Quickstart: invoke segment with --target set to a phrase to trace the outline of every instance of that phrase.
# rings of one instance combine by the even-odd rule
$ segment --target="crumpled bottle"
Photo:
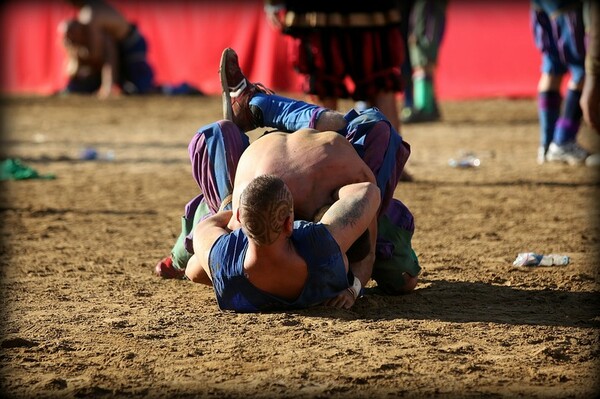
[[[569,256],[557,254],[550,254],[546,255],[530,252],[526,253],[519,253],[517,257],[513,263],[513,266],[517,267],[538,266],[563,266],[569,264],[570,260]]]
[[[116,156],[114,150],[110,149],[105,152],[101,152],[96,149],[92,147],[86,147],[81,149],[79,159],[87,161],[97,160],[110,161],[114,161]]]
[[[480,166],[481,162],[479,158],[473,153],[467,153],[462,156],[458,158],[454,158],[450,159],[448,163],[450,167],[459,168],[476,168]]]

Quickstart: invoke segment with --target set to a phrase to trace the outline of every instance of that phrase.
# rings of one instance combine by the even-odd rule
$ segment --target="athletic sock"
[[[565,106],[562,114],[556,123],[553,140],[556,144],[561,145],[575,141],[580,126],[582,115],[582,111],[580,105],[581,91],[569,89],[565,99]]]
[[[538,93],[538,112],[540,127],[540,146],[543,146],[547,150],[554,137],[554,133],[557,121],[560,114],[560,110],[562,98],[559,91],[546,91]]]
[[[313,128],[319,116],[325,109],[321,107],[301,101],[275,95],[267,95],[260,93],[254,96],[250,101],[249,105],[253,110],[254,115],[257,108],[262,114],[262,121],[264,126],[275,128],[283,131],[292,132],[302,128]]]
[[[433,87],[433,78],[429,75],[415,75],[413,78],[414,104],[415,108],[423,111],[426,113],[430,113],[434,112],[435,106]]]

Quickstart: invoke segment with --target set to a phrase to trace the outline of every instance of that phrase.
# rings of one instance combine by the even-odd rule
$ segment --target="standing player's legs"
[[[537,99],[540,134],[537,160],[538,164],[543,164],[546,160],[546,155],[553,140],[556,123],[559,117],[562,103],[562,97],[560,90],[563,74],[553,74],[546,72],[542,72],[538,85],[538,94]]]
[[[403,42],[400,26],[396,25],[385,26],[353,31],[346,31],[341,34],[345,49],[344,56],[344,62],[347,66],[349,75],[355,84],[355,88],[352,97],[355,101],[365,101],[372,107],[378,108],[397,131],[400,131],[400,121],[397,104],[396,95],[402,92],[402,79],[400,66],[404,57]]]
[[[412,108],[403,108],[402,117],[402,123],[412,123],[433,121],[441,119],[436,97],[434,81],[439,50],[445,31],[447,0],[416,0],[410,14],[409,28],[407,42],[412,71],[412,95],[413,101]]]
[[[401,67],[401,73],[403,84],[403,89],[404,101],[401,113],[401,119],[404,119],[404,113],[410,113],[414,105],[412,74],[413,73],[409,50],[408,49],[408,37],[410,30],[410,17],[415,0],[405,0],[400,3],[401,24],[400,25],[403,43],[404,58]]]
[[[193,240],[192,233],[195,226],[198,222],[213,214],[217,213],[223,202],[227,200],[232,192],[234,179],[240,157],[249,144],[249,139],[236,125],[229,121],[223,120],[199,129],[191,141],[188,148],[192,167],[192,174],[200,189],[201,193],[187,204],[182,219],[182,230],[171,252],[170,257],[164,259],[156,265],[156,274],[166,278],[182,278],[188,261],[193,254]],[[223,208],[230,209],[230,203]]]
[[[585,53],[583,20],[581,8],[574,9],[551,17],[549,13],[543,9],[537,8],[532,10],[532,23],[534,31],[535,43],[542,53],[541,76],[538,85],[538,112],[540,127],[540,145],[538,151],[538,163],[542,164],[547,161],[566,162],[570,164],[577,164],[583,162],[588,153],[576,143],[576,136],[579,129],[581,118],[581,110],[579,103],[584,76],[584,65]],[[560,90],[563,77],[569,70],[571,77],[563,104]]]
[[[580,102],[585,76],[585,47],[584,40],[585,36],[582,10],[580,8],[563,14],[557,17],[556,22],[560,36],[561,49],[570,77],[564,102],[564,107],[559,118],[556,123],[553,140],[547,154],[547,160],[577,164],[582,163],[589,154],[576,143],[582,117]]]
[[[340,39],[339,30],[312,30],[308,29],[294,34],[293,45],[290,50],[293,68],[304,77],[302,89],[316,104],[335,111],[338,105],[338,99],[349,98],[349,93],[344,80],[347,74],[346,66],[343,60],[343,48]]]

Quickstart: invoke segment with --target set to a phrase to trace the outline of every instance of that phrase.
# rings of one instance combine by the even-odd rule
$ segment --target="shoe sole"
[[[567,164],[571,166],[575,166],[582,165],[585,161],[585,159],[582,160],[569,158],[551,157],[547,156],[546,161],[547,162],[558,163],[562,163]]]
[[[221,86],[222,86],[222,98],[223,116],[225,120],[233,121],[233,112],[231,104],[231,97],[229,91],[229,86],[227,81],[225,64],[226,65],[226,55],[230,52],[230,48],[226,48],[223,52],[221,57],[219,70]]]

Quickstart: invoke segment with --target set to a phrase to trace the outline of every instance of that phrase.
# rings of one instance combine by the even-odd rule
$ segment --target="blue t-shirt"
[[[248,244],[248,239],[240,228],[230,233],[219,237],[211,249],[209,257],[209,262],[213,286],[219,306],[222,310],[232,310],[240,312],[250,312],[297,309],[305,308],[319,304],[326,300],[335,296],[349,286],[347,274],[342,253],[337,243],[323,224],[303,221],[296,221],[291,239],[297,251],[307,264],[308,268],[308,277],[302,292],[296,300],[289,301],[265,292],[252,285],[245,275],[243,266]]]

